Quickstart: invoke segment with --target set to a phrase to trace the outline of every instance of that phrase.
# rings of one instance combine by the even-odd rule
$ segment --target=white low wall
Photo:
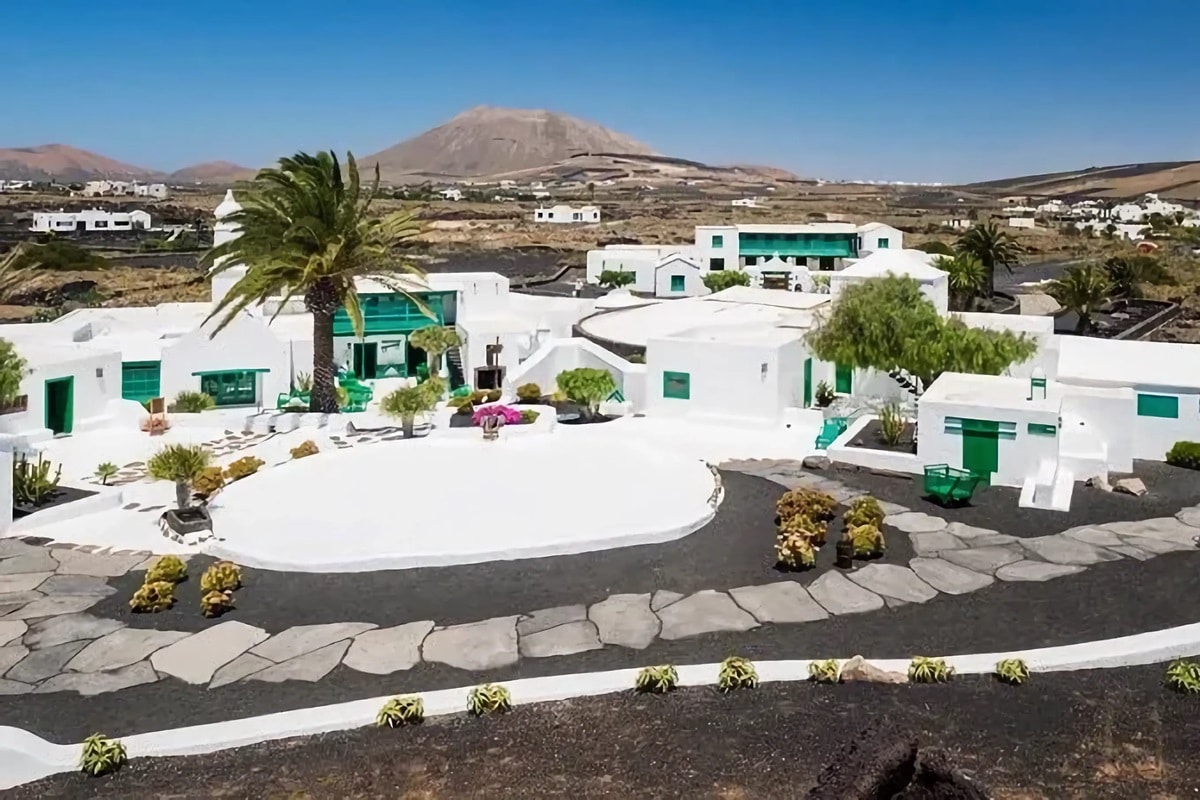
[[[873,415],[865,415],[853,421],[847,429],[827,449],[826,454],[831,462],[872,469],[915,474],[923,474],[925,462],[915,454],[894,452],[862,447],[853,447],[848,444],[873,421],[878,418]]]
[[[100,487],[93,485],[73,485],[70,487],[86,491],[97,492],[94,495],[45,509],[13,521],[9,532],[15,535],[38,527],[62,522],[100,512],[118,508],[124,503],[121,489],[114,487]],[[62,487],[70,484],[62,483]]]

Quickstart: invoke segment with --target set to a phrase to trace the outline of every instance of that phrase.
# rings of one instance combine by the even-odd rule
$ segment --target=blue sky
[[[332,148],[367,155],[426,129],[473,105],[547,108],[584,117],[634,136],[666,154],[718,163],[759,163],[783,167],[809,177],[962,181],[1135,161],[1200,159],[1200,4],[1191,0],[664,0],[543,3],[526,0],[444,0],[438,3],[372,0],[122,4],[61,0],[51,16],[39,2],[4,3],[0,147],[62,142],[138,165],[167,170],[218,158],[258,167],[290,151]]]

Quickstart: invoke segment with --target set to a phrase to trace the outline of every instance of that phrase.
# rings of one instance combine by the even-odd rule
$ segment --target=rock
[[[765,585],[741,587],[729,590],[729,594],[737,604],[751,614],[759,623],[799,623],[826,619],[829,615],[812,597],[804,587],[794,581],[781,581]]]
[[[906,567],[889,564],[872,563],[849,574],[849,580],[879,595],[908,603],[922,603],[937,597],[937,591],[918,577],[913,570]]]
[[[910,567],[921,579],[940,592],[953,595],[959,595],[972,592],[992,584],[995,580],[989,575],[981,574],[938,558],[915,558],[910,561]]]
[[[660,619],[650,610],[650,594],[617,594],[589,607],[587,618],[596,625],[601,642],[606,644],[617,645],[633,649],[644,649],[654,641],[660,631]]]
[[[208,685],[210,690],[241,680],[274,665],[274,662],[251,654],[245,653],[218,670]]]
[[[101,577],[119,577],[124,575],[145,559],[143,554],[104,554],[66,548],[53,548],[50,553],[59,565],[57,572],[62,575],[79,575]]]
[[[867,663],[862,655],[857,655],[843,664],[840,674],[842,682],[862,681],[889,684],[901,684],[908,683],[907,675],[903,673],[886,671]]]
[[[26,622],[19,620],[0,620],[0,648],[19,639],[24,635],[28,628]]]
[[[1194,547],[1169,541],[1135,536],[1125,536],[1121,539],[1128,545],[1136,548],[1151,556],[1193,550]],[[1115,547],[1110,549],[1116,551],[1119,549]]]
[[[1175,515],[1176,519],[1187,526],[1195,528],[1200,528],[1200,506],[1195,506],[1184,508]]]
[[[1147,493],[1147,489],[1144,483],[1140,478],[1132,477],[1119,479],[1113,487],[1114,492],[1128,494],[1137,497],[1142,497]]]
[[[125,623],[84,613],[77,613],[46,619],[32,625],[24,638],[24,643],[32,649],[46,648],[73,641],[97,639],[112,632],[125,627]]]
[[[5,679],[0,679],[0,696],[24,694],[30,692],[35,688],[32,685]]]
[[[701,590],[657,612],[662,622],[660,637],[665,640],[681,639],[704,633],[719,631],[745,631],[758,627],[757,621],[738,606],[727,594],[710,590]]]
[[[967,546],[963,541],[944,531],[936,531],[932,532],[909,534],[916,554],[924,556],[936,555],[939,551],[961,549]]]
[[[989,533],[979,535],[973,539],[967,540],[970,547],[976,548],[1011,545],[1020,541],[1019,537],[1010,535],[997,533]]]
[[[0,595],[33,591],[54,573],[50,572],[33,572],[28,573],[0,574]]]
[[[377,626],[370,623],[331,623],[324,624],[295,626],[278,633],[249,651],[253,654],[277,663],[283,663],[305,653],[314,651],[341,640],[347,640],[365,631],[373,629]]]
[[[1022,545],[1027,551],[1048,562],[1067,565],[1089,565],[1109,561],[1119,560],[1119,555],[1064,535],[1054,535],[1050,536],[1035,537],[1022,540]]]
[[[587,610],[585,605],[575,605],[544,609],[533,612],[529,615],[520,619],[517,624],[517,634],[522,636],[536,633],[571,622],[585,621],[587,617]]]
[[[5,619],[31,619],[72,614],[84,611],[96,604],[103,598],[94,595],[41,597],[6,615]]]
[[[177,678],[191,684],[206,684],[211,680],[218,669],[232,661],[252,647],[266,640],[268,636],[267,631],[236,621],[226,621],[187,637],[161,649],[149,656],[151,664],[157,672]]]
[[[1200,531],[1182,522],[1174,517],[1162,517],[1143,520],[1108,523],[1096,526],[1113,532],[1122,537],[1133,536],[1154,539],[1181,545],[1185,548],[1193,548],[1196,544],[1196,538]]]
[[[425,620],[389,628],[367,631],[355,637],[343,661],[344,665],[358,671],[373,674],[386,674],[410,669],[421,661],[421,645],[434,626],[434,621]]]
[[[830,459],[825,455],[812,454],[804,457],[801,462],[801,468],[815,470],[828,470],[831,465]]]
[[[87,641],[74,641],[32,651],[19,663],[10,669],[7,675],[10,679],[30,684],[34,684],[63,672],[66,663],[87,645]]]
[[[965,541],[969,546],[973,546],[973,540],[979,537],[999,535],[999,531],[971,526],[960,522],[949,522],[945,529],[945,533],[952,535],[961,540]]]
[[[840,573],[828,572],[817,578],[808,588],[810,595],[823,607],[832,614],[841,615],[865,612],[880,609],[885,605],[883,599],[876,594],[852,582]]]
[[[1028,560],[1024,560],[1003,566],[996,571],[996,577],[1005,581],[1026,581],[1039,582],[1083,571],[1084,567],[1076,565],[1066,565]]]
[[[676,592],[664,590],[659,590],[654,592],[651,598],[650,605],[651,610],[656,612],[682,599],[685,595]]]
[[[187,637],[186,632],[122,628],[90,643],[66,665],[67,670],[78,672],[95,672],[110,671],[143,660],[156,651]]]
[[[80,673],[64,673],[50,679],[35,689],[33,693],[47,693],[61,691],[75,691],[84,696],[90,696],[124,689],[139,685],[157,681],[158,677],[148,662],[141,661],[110,672]]]
[[[974,547],[961,550],[946,551],[940,554],[940,558],[978,573],[995,574],[996,570],[1005,565],[1021,560],[1022,554],[1016,551],[1010,546],[987,546],[983,547]]]
[[[249,676],[248,680],[279,683],[291,680],[310,682],[314,683],[322,679],[340,663],[350,644],[349,640],[341,640],[315,650],[304,653],[286,661],[256,672]]]
[[[1130,544],[1120,544],[1122,545],[1113,546],[1108,549],[1127,557],[1142,561],[1148,560],[1154,557],[1155,553],[1144,551]],[[1152,540],[1141,540],[1144,541],[1154,541]]]
[[[102,598],[114,594],[117,590],[107,584],[104,578],[91,576],[73,575],[55,575],[50,577],[38,587],[38,591],[48,596],[94,596]]]
[[[27,656],[30,651],[23,645],[17,644],[4,647],[0,647],[0,676],[4,675],[8,670]]]
[[[44,548],[34,548],[29,552],[23,553],[0,560],[0,575],[48,572],[55,572],[59,565]]]
[[[426,638],[422,650],[426,662],[444,663],[457,668],[475,671],[495,669],[516,663],[518,659],[518,639],[516,629],[517,616],[509,616],[433,630]]]
[[[921,512],[911,511],[885,517],[884,524],[898,529],[907,533],[926,533],[944,530],[948,524],[944,519]]]
[[[1103,492],[1112,492],[1113,488],[1105,478],[1101,476],[1094,476],[1086,480],[1086,485],[1089,487],[1095,488]]]
[[[591,650],[601,649],[604,645],[600,640],[596,626],[592,622],[584,620],[565,624],[538,632],[520,636],[519,651],[522,656],[536,658],[568,655]]]

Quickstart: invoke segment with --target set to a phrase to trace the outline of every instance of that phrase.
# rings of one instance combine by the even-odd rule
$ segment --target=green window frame
[[[847,365],[837,364],[835,367],[835,392],[839,394],[851,394],[853,386],[853,368]]]
[[[725,268],[725,258],[710,258],[709,270],[713,272],[723,271]]]
[[[719,249],[723,248],[723,235],[712,235],[712,242],[711,246],[715,249]]]
[[[681,292],[685,291],[685,276],[681,275],[672,275],[670,278],[670,292]]]
[[[257,404],[257,381],[258,371],[245,370],[241,371],[212,372],[200,375],[200,391],[212,397],[216,406],[248,406]]]
[[[663,398],[689,400],[690,398],[690,374],[683,372],[676,372],[664,371],[663,376]]]
[[[882,237],[878,239],[878,249],[889,249],[889,237]]]
[[[1031,435],[1056,436],[1058,429],[1056,425],[1029,422],[1027,425],[1027,432]]]
[[[161,396],[161,361],[140,361],[138,362],[123,362],[122,367],[122,398],[143,403]]]
[[[1137,415],[1143,417],[1149,417],[1177,419],[1179,415],[1179,400],[1178,396],[1145,394],[1138,393],[1137,398]]]

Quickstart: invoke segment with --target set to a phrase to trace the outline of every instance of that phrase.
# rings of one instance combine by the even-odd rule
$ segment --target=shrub
[[[1200,694],[1200,662],[1182,659],[1171,662],[1166,671],[1166,682],[1169,688],[1175,691],[1186,694]]]
[[[184,581],[187,576],[187,570],[185,562],[176,555],[164,555],[157,560],[146,573],[144,583],[154,583],[161,582],[178,583]]]
[[[195,494],[203,498],[209,498],[218,492],[226,483],[224,470],[218,466],[211,466],[203,469],[196,475],[192,482],[192,489]]]
[[[253,456],[244,456],[229,464],[226,470],[226,477],[231,481],[236,481],[254,474],[266,463],[263,460]]]
[[[880,433],[885,443],[891,446],[899,445],[903,439],[906,428],[906,423],[900,406],[895,403],[889,403],[880,409],[878,420],[880,425]]]
[[[500,685],[489,683],[471,689],[468,698],[468,711],[477,716],[482,716],[488,714],[504,713],[511,710],[511,696],[508,689]]]
[[[814,398],[818,406],[823,408],[828,407],[835,401],[836,397],[835,391],[827,381],[820,381],[816,388]]]
[[[486,402],[491,403],[498,402],[502,396],[502,391],[498,389],[488,390],[485,396]]]
[[[171,608],[174,603],[174,583],[165,580],[145,583],[136,591],[129,602],[131,610],[135,613],[155,613]]]
[[[202,615],[207,618],[215,618],[234,608],[234,601],[231,591],[209,591],[202,595],[200,605]]]
[[[566,396],[571,401],[585,407],[588,413],[593,415],[598,412],[599,407],[617,388],[616,381],[608,370],[582,367],[560,372],[556,379],[556,385]]]
[[[103,462],[97,466],[94,474],[96,478],[100,479],[102,485],[107,486],[107,481],[119,473],[119,469],[113,462]]]
[[[489,392],[486,390],[473,390],[469,396],[469,402],[474,405],[482,404],[488,401]]]
[[[466,402],[458,407],[455,413],[458,415],[469,416],[473,416],[475,409],[474,403]]]
[[[527,383],[517,387],[516,394],[519,401],[525,403],[535,403],[539,401],[542,395],[541,387],[535,383]]]
[[[27,456],[22,455],[13,460],[12,483],[13,501],[14,505],[37,506],[42,505],[50,501],[57,491],[61,476],[62,468],[61,463],[55,472],[51,473],[52,464],[39,453],[37,463],[30,462]]]
[[[838,504],[835,498],[825,493],[805,488],[798,488],[789,490],[783,494],[777,502],[776,511],[781,523],[797,515],[803,515],[815,520],[827,520],[833,517]]]
[[[521,421],[522,424],[531,424],[539,418],[541,412],[531,409],[524,409],[520,411]]]
[[[1179,441],[1174,444],[1166,455],[1166,462],[1171,465],[1194,470],[1200,470],[1200,443],[1189,441]]]
[[[458,408],[471,403],[470,395],[461,395],[459,396],[452,396],[446,403],[447,407],[454,408]]]
[[[202,392],[184,390],[178,393],[168,407],[168,411],[176,413],[199,413],[215,408],[215,400],[209,395]]]
[[[420,724],[424,719],[424,708],[423,701],[419,696],[409,695],[407,696],[395,697],[387,701],[378,714],[376,720],[377,726],[395,728],[407,725]]]
[[[718,687],[723,692],[728,692],[738,689],[751,689],[758,687],[758,678],[756,670],[752,662],[748,659],[738,656],[730,656],[721,662],[718,680]]]
[[[822,546],[826,543],[828,528],[827,522],[823,520],[815,520],[805,514],[798,514],[781,521],[779,532],[779,537],[784,538],[794,535],[799,535],[807,538],[812,545],[816,547]]]
[[[626,357],[627,361],[632,364],[645,364],[645,355],[642,353],[633,353]]]
[[[635,684],[635,691],[640,693],[659,694],[664,694],[675,689],[678,683],[678,676],[676,668],[671,665],[661,665],[642,668],[638,673]]]
[[[846,529],[845,538],[850,541],[853,547],[853,554],[855,558],[864,559],[871,558],[881,555],[886,549],[883,535],[878,527],[871,525],[861,525]]]
[[[242,577],[240,567],[228,561],[218,561],[208,567],[202,575],[200,584],[202,592],[206,594],[213,592],[224,592],[236,590],[242,586]]]
[[[119,770],[128,761],[126,750],[123,744],[117,740],[110,739],[99,733],[95,733],[84,740],[80,762],[81,771],[86,774],[95,777]]]
[[[289,451],[293,459],[298,459],[317,454],[320,450],[313,440],[307,440]]]
[[[828,660],[811,661],[808,668],[810,680],[819,683],[835,684],[840,682],[840,668],[836,659],[826,659]]]
[[[148,475],[155,480],[163,480],[175,483],[177,505],[182,509],[188,506],[190,498],[190,486],[198,474],[209,465],[211,454],[203,445],[191,445],[173,444],[163,448],[148,460],[146,467]]]
[[[808,568],[815,565],[816,553],[813,545],[809,538],[802,534],[794,534],[786,536],[778,536],[776,547],[778,563],[792,569]]]
[[[908,679],[914,683],[941,683],[948,682],[953,674],[953,669],[946,664],[945,660],[918,656],[913,658],[908,669]]]
[[[844,525],[849,528],[865,525],[871,525],[877,528],[882,526],[885,515],[879,502],[873,497],[868,496],[857,498],[852,501],[843,519]]]
[[[998,679],[1005,683],[1013,685],[1019,685],[1025,682],[1029,677],[1030,673],[1027,666],[1023,660],[1015,658],[1002,660],[996,664],[995,670]]]

